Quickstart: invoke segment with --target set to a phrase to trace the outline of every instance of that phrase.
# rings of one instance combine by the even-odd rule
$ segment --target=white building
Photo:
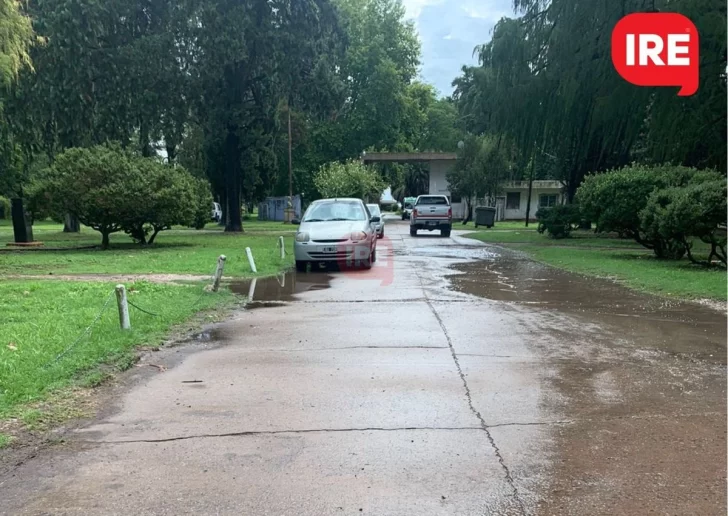
[[[465,205],[459,197],[451,195],[446,177],[448,172],[454,167],[457,157],[455,153],[442,153],[422,152],[420,153],[364,153],[361,160],[365,163],[388,162],[410,163],[419,162],[425,162],[429,164],[429,193],[445,195],[450,198],[454,218],[464,218]],[[496,198],[496,220],[525,220],[528,201],[529,181],[507,181],[502,186],[502,193]],[[529,219],[535,220],[535,215],[539,208],[552,206],[565,203],[564,186],[560,181],[552,180],[534,180],[532,184]]]

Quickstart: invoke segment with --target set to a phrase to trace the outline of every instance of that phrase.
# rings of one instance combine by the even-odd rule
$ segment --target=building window
[[[520,209],[520,202],[521,192],[508,192],[506,198],[506,209],[512,210],[516,210]]]
[[[555,206],[557,204],[558,196],[557,194],[545,194],[539,196],[539,208],[543,208]]]

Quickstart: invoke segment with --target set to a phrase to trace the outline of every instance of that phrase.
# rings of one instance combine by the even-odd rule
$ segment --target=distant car
[[[366,205],[369,210],[371,216],[380,218],[379,222],[373,224],[376,230],[377,238],[383,238],[384,234],[384,227],[385,223],[382,217],[381,211],[379,205],[375,204],[368,204]]]
[[[416,203],[416,198],[405,198],[402,210],[402,220],[409,220],[411,216],[412,210],[413,212],[415,201]]]
[[[382,219],[378,216],[370,216],[363,201],[359,199],[349,198],[316,200],[309,206],[300,220],[294,219],[293,223],[299,225],[294,242],[294,252],[297,272],[306,272],[309,263],[337,263],[341,266],[370,268],[376,260],[376,251],[377,235],[374,226]]]
[[[417,230],[428,230],[426,231],[440,230],[442,237],[449,237],[451,233],[452,223],[452,209],[447,196],[441,195],[421,195],[416,200],[410,221],[410,236],[417,236]]]
[[[221,206],[218,202],[213,202],[212,205],[211,217],[213,221],[218,222],[222,221],[222,211]]]

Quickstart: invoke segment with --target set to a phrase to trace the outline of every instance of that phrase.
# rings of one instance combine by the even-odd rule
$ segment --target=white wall
[[[504,220],[525,220],[528,195],[528,189],[512,189],[506,188],[503,195],[504,201]],[[540,188],[534,185],[532,192],[531,204],[529,218],[535,221],[535,215],[539,208],[539,201],[540,195],[557,195],[557,204],[563,204],[563,196],[560,189],[556,188]],[[520,200],[518,209],[509,209],[507,203],[508,193],[520,193]]]
[[[449,186],[446,177],[447,173],[454,165],[454,161],[431,161],[429,175],[429,194],[437,194],[450,196]],[[464,203],[452,203],[453,218],[462,218],[464,215]]]

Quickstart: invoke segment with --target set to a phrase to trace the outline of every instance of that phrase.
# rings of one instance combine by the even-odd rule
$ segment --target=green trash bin
[[[492,228],[494,224],[495,220],[496,208],[492,207],[481,207],[475,207],[475,227],[477,228],[479,225],[489,227],[487,228]]]

